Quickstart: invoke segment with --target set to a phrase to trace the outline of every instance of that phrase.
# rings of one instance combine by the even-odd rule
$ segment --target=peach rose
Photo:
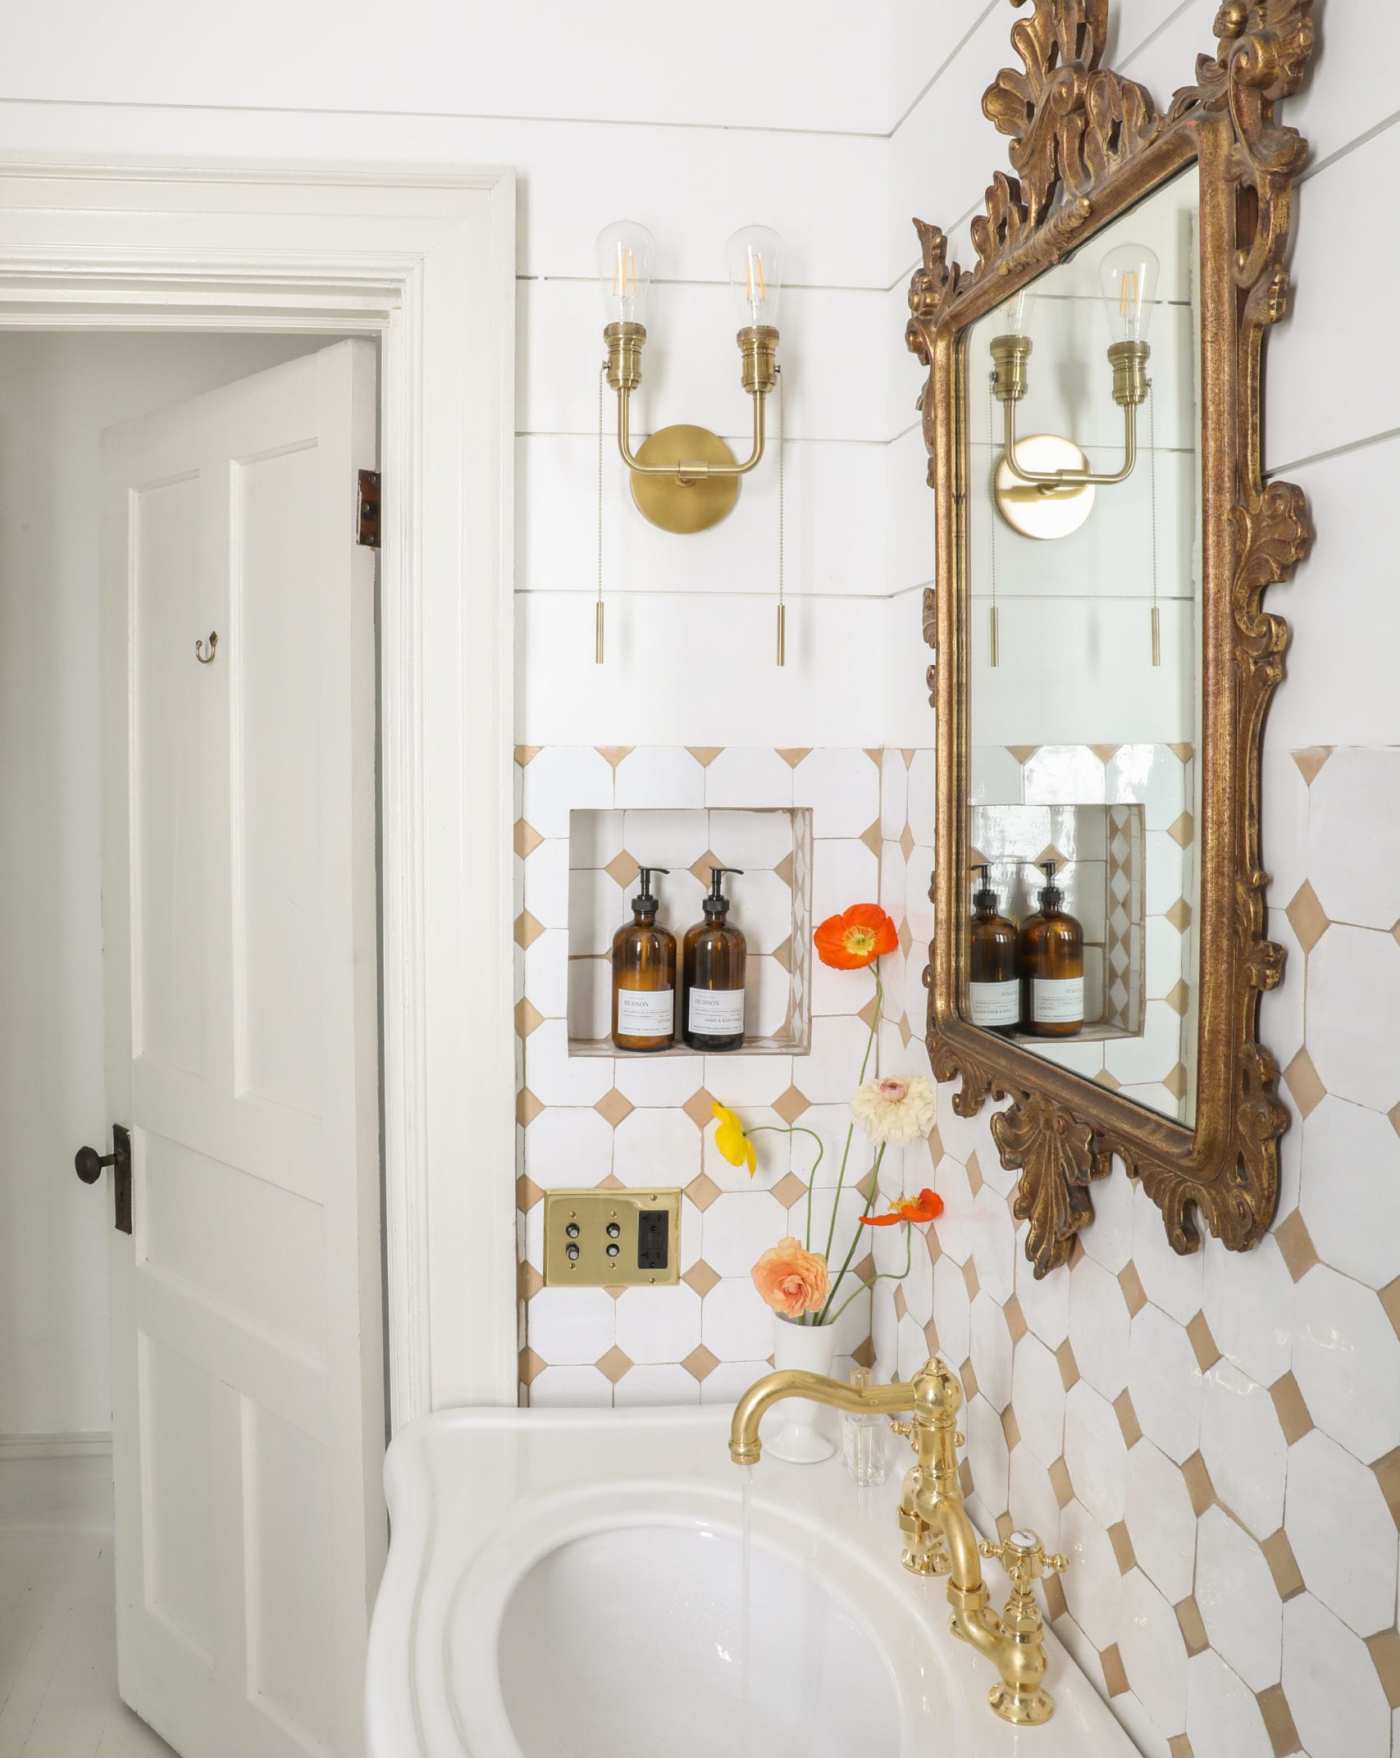
[[[828,1287],[828,1272],[825,1258],[806,1249],[796,1237],[788,1236],[760,1256],[752,1270],[753,1281],[763,1300],[776,1312],[789,1319],[797,1319],[807,1313],[819,1310],[826,1298]]]

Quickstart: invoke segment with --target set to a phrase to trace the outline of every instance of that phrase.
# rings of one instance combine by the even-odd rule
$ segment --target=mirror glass
[[[970,884],[964,1017],[1188,1126],[1195,1114],[1201,619],[1198,176],[1193,166],[963,335],[966,603],[970,659]],[[1016,475],[1008,462],[1008,414],[1014,426]],[[1078,483],[1074,471],[1120,480]]]

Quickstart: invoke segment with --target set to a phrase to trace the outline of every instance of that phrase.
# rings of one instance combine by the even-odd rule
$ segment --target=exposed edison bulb
[[[1022,287],[1005,302],[996,312],[996,333],[1024,336],[1027,332],[1035,297],[1028,288]]]
[[[598,236],[595,246],[599,282],[602,290],[607,321],[645,324],[647,298],[653,271],[656,247],[653,235],[639,223],[623,219],[606,227]]]
[[[777,327],[782,283],[782,240],[779,234],[767,227],[752,225],[736,231],[726,245],[726,258],[736,313],[741,327],[758,326]]]
[[[1130,242],[1117,247],[1106,254],[1100,266],[1100,282],[1103,302],[1112,341],[1146,342],[1155,299],[1160,265],[1157,255],[1144,244]]]

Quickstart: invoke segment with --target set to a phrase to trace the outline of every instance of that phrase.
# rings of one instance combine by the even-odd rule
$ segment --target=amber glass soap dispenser
[[[746,941],[742,933],[726,921],[731,901],[722,894],[725,874],[742,874],[742,870],[711,866],[711,888],[703,903],[703,919],[687,931],[683,943],[683,969],[685,1000],[683,1039],[690,1048],[714,1053],[741,1048],[744,1037],[745,1005]]]
[[[612,943],[612,1038],[617,1049],[652,1053],[672,1048],[674,1041],[677,946],[675,936],[655,922],[659,902],[652,888],[652,874],[669,870],[643,867],[639,876],[640,893],[631,900],[635,920],[617,931]]]
[[[1005,1035],[1016,1033],[1021,1017],[1021,986],[1017,966],[1018,936],[1016,926],[998,912],[998,897],[990,882],[990,866],[983,864],[972,869],[981,879],[973,900],[974,908],[971,922],[968,995],[970,1024]]]
[[[1022,1025],[1028,1034],[1050,1038],[1070,1037],[1081,1031],[1084,1023],[1084,958],[1082,929],[1078,921],[1062,909],[1063,893],[1054,883],[1055,866],[1053,862],[1040,863],[1047,882],[1038,894],[1039,912],[1022,921],[1019,939],[1019,957],[1023,987],[1022,1000]]]

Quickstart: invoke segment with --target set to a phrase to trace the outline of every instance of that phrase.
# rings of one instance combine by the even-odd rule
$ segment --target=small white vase
[[[834,1456],[835,1444],[815,1426],[823,1407],[808,1399],[787,1399],[776,1405],[772,1418],[782,1424],[774,1438],[763,1440],[764,1452],[785,1461],[796,1463],[818,1463]],[[835,1325],[804,1325],[775,1314],[774,1364],[776,1369],[799,1369],[830,1376],[834,1351]]]

